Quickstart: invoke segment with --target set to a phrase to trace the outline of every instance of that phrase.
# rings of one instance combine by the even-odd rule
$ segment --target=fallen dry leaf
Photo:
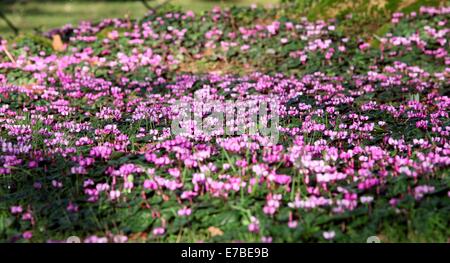
[[[56,34],[51,38],[53,38],[52,45],[53,49],[56,51],[64,51],[66,47],[62,41],[60,35]]]
[[[28,90],[32,92],[34,94],[40,95],[41,94],[44,92],[44,87],[33,84],[25,84],[23,87]]]
[[[220,229],[216,227],[212,226],[208,228],[208,232],[210,233],[212,237],[217,236],[221,236],[223,235],[223,231]]]
[[[130,241],[143,242],[147,241],[148,233],[144,232],[139,232],[137,233],[132,234],[129,238]]]
[[[168,195],[164,194],[163,193],[162,197],[164,201],[169,201],[170,199],[170,197]]]

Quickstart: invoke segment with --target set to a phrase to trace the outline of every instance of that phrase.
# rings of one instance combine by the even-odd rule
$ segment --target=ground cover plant
[[[150,11],[142,20],[107,19],[97,23],[84,22],[76,26],[65,26],[48,32],[1,40],[0,62],[0,240],[7,242],[63,242],[72,235],[89,242],[365,242],[368,237],[377,236],[383,242],[415,241],[426,242],[447,242],[450,236],[450,146],[449,29],[450,7],[438,7],[420,7],[408,13],[394,13],[385,33],[375,37],[349,34],[345,26],[348,18],[312,21],[295,15],[290,9],[250,7],[215,8],[201,15],[171,7]],[[248,107],[238,115],[222,106],[230,100],[270,104],[279,121],[273,123],[278,137],[273,142],[260,134],[228,134],[223,126],[208,134],[191,120],[185,121],[185,133],[174,133],[173,123],[183,111],[174,106],[176,101],[183,101],[207,123],[219,121],[204,104],[213,101],[216,107],[234,116],[226,126],[232,130],[241,123],[249,130],[259,124],[251,118],[255,108]]]

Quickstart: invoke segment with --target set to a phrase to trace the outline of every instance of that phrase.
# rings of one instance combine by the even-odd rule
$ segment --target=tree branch
[[[4,13],[0,11],[0,18],[5,21],[8,26],[13,30],[15,35],[17,35],[19,33],[19,29],[8,19]]]

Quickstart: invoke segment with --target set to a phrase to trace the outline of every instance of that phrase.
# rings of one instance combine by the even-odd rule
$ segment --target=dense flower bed
[[[379,235],[390,241],[409,239],[443,241],[449,236],[450,208],[449,173],[450,162],[449,33],[450,8],[422,8],[416,13],[394,15],[388,34],[372,40],[343,35],[339,21],[315,22],[281,16],[279,11],[253,7],[227,10],[215,9],[200,17],[191,12],[151,13],[141,21],[111,19],[95,24],[85,22],[75,27],[69,26],[46,33],[48,38],[60,35],[65,43],[55,46],[47,38],[36,36],[2,42],[0,57],[0,174],[1,178],[0,235],[3,241],[64,241],[70,236],[78,236],[85,242],[165,241],[227,241],[298,242],[335,240],[364,242],[368,236]],[[171,123],[178,117],[173,102],[180,101],[196,106],[198,93],[204,102],[214,101],[218,107],[230,100],[269,102],[279,118],[276,143],[259,134],[227,134],[222,130],[205,135],[194,126],[188,134],[173,134]],[[237,122],[253,125],[249,109],[234,117]],[[201,112],[203,119],[209,113]]]

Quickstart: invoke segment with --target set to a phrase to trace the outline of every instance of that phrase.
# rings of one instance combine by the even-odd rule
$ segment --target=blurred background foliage
[[[390,21],[392,14],[399,12],[408,13],[418,11],[421,6],[449,6],[450,0],[281,0],[282,5],[290,5],[290,9],[293,15],[297,15],[306,16],[309,20],[328,19],[336,18],[344,22],[339,24],[346,34],[355,35],[360,35],[363,37],[371,37],[384,35],[389,29]]]
[[[67,24],[77,24],[81,21],[89,20],[94,22],[106,18],[122,18],[126,17],[135,18],[140,18],[144,16],[149,8],[156,7],[166,4],[180,7],[184,10],[191,10],[198,13],[208,10],[216,6],[228,7],[233,5],[248,6],[254,3],[265,6],[277,4],[280,0],[169,0],[103,0],[99,1],[79,0],[0,0],[0,35],[10,34],[14,33],[14,27],[21,32],[43,31],[58,27]]]
[[[22,32],[27,33],[35,31],[41,32],[67,24],[75,25],[82,21],[88,20],[95,22],[105,18],[142,18],[147,13],[148,9],[167,5],[200,13],[216,6],[229,7],[234,5],[241,6],[248,6],[252,3],[268,7],[283,6],[282,15],[298,17],[306,17],[311,20],[336,18],[347,21],[341,25],[351,34],[381,35],[388,30],[388,23],[392,14],[396,12],[406,12],[417,11],[420,6],[435,6],[450,5],[450,0],[120,0],[104,0],[98,1],[76,0],[0,0],[0,35],[5,36]]]

